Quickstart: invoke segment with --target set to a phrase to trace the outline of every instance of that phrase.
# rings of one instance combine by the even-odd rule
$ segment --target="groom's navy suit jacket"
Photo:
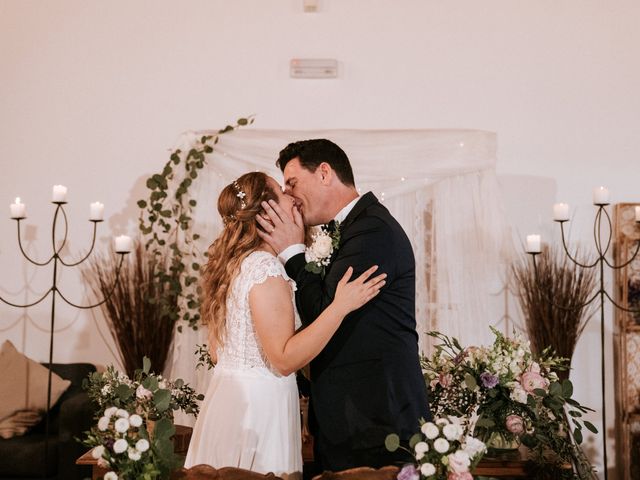
[[[324,468],[336,471],[361,465],[380,466],[394,459],[383,447],[386,434],[398,433],[404,441],[419,430],[419,418],[430,418],[425,383],[420,369],[415,316],[415,261],[411,245],[403,229],[371,192],[361,197],[340,226],[340,243],[327,268],[325,277],[306,271],[304,254],[295,255],[286,264],[287,274],[297,282],[296,303],[303,325],[311,324],[332,301],[339,281],[349,266],[354,268],[353,279],[373,265],[379,265],[378,273],[387,273],[386,285],[375,298],[358,310],[348,315],[327,345],[311,364],[311,427],[316,441],[316,459]]]

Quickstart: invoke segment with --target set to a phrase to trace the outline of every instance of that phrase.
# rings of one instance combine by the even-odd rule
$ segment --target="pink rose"
[[[450,472],[447,477],[447,480],[473,480],[473,477],[471,473],[467,471],[467,472],[456,473],[454,472]]]
[[[457,473],[464,473],[469,471],[470,462],[470,458],[467,452],[459,450],[454,453],[448,455],[448,467],[452,472]]]
[[[549,381],[544,378],[538,373],[530,371],[524,373],[521,377],[521,383],[524,390],[528,393],[532,393],[536,389],[541,389],[546,390],[549,385]]]
[[[145,388],[141,385],[140,384],[136,390],[136,397],[140,399],[149,399],[153,397],[153,393],[149,390]]]
[[[447,373],[446,374],[442,373],[439,376],[439,382],[444,388],[448,388],[451,384],[453,380],[453,378],[451,374]]]
[[[508,415],[505,424],[508,431],[514,434],[519,435],[524,433],[524,423],[522,417],[515,415]]]

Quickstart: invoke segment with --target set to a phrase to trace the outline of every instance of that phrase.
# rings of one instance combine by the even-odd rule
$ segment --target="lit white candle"
[[[526,251],[529,253],[541,253],[541,236],[537,234],[532,235],[527,235],[526,240]]]
[[[594,189],[593,196],[593,201],[594,205],[608,205],[610,202],[610,193],[608,189],[602,186],[601,186]]]
[[[59,185],[54,185],[53,188],[52,198],[52,202],[66,202],[67,194],[67,189],[65,186]]]
[[[102,221],[103,219],[104,209],[104,205],[99,202],[95,202],[90,204],[90,220],[95,221]]]
[[[569,205],[565,203],[558,203],[553,205],[553,219],[556,221],[565,221],[569,220]]]
[[[16,202],[10,205],[11,217],[13,219],[22,219],[26,218],[26,205],[22,203],[19,197],[16,197],[15,201]]]
[[[126,253],[131,251],[133,243],[131,237],[123,235],[115,237],[115,251],[118,253]]]
[[[640,222],[640,206],[636,206],[635,209],[635,220],[636,222]]]

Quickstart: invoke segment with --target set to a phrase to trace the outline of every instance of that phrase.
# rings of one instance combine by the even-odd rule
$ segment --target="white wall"
[[[498,132],[499,162],[509,217],[517,234],[538,230],[549,236],[556,234],[547,218],[554,200],[565,200],[577,208],[572,237],[590,239],[591,187],[602,184],[612,189],[614,202],[639,201],[637,141],[640,136],[640,3],[635,0],[457,0],[320,0],[320,13],[302,14],[302,0],[160,1],[0,0],[0,199],[7,205],[18,194],[28,203],[28,251],[43,255],[49,250],[50,186],[57,182],[70,187],[71,251],[78,253],[88,241],[87,204],[100,198],[112,218],[100,229],[101,248],[113,233],[135,232],[135,201],[143,190],[143,178],[158,168],[181,131],[220,127],[239,116],[256,113],[256,128],[360,128],[364,129],[473,128]],[[107,364],[115,360],[97,330],[106,331],[99,315],[58,308],[55,361],[84,360]],[[16,302],[33,297],[47,287],[52,273],[24,266],[16,246],[14,224],[6,216],[0,220],[0,294]],[[29,355],[44,361],[47,350],[48,306],[23,312],[0,305],[0,338],[9,338]],[[574,364],[579,400],[600,409],[597,324],[592,324],[581,341]],[[339,59],[341,72],[338,80],[293,80],[288,77],[288,61],[294,57],[326,57]],[[83,293],[75,272],[63,272],[62,285],[80,301]],[[607,343],[611,344],[611,320],[607,320]],[[611,392],[608,417],[613,418]],[[29,279],[31,292],[22,287]]]

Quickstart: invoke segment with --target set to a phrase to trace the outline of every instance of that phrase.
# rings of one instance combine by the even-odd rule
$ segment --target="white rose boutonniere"
[[[325,268],[329,265],[332,254],[338,249],[340,238],[339,222],[336,222],[334,230],[330,231],[327,226],[322,226],[314,227],[315,231],[311,234],[312,242],[305,250],[305,258],[306,262],[305,270],[313,273],[320,274],[323,278],[325,274]]]

